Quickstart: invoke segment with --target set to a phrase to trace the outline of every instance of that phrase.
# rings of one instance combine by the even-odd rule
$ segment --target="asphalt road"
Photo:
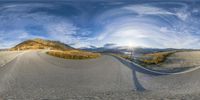
[[[50,56],[38,51],[28,51],[18,56],[10,62],[3,66],[0,70],[0,97],[7,99],[30,100],[43,99],[54,99],[72,97],[89,96],[94,95],[99,93],[103,94],[96,99],[101,99],[101,96],[108,95],[105,93],[110,93],[131,92],[136,91],[128,95],[132,97],[139,95],[133,93],[142,92],[147,93],[151,92],[157,95],[195,94],[200,92],[200,73],[198,69],[194,71],[186,73],[174,75],[162,75],[144,70],[133,64],[126,61],[122,59],[106,55],[96,59],[86,60],[70,60],[62,59]],[[129,96],[122,95],[121,97],[125,98]],[[116,100],[120,98],[115,98]]]

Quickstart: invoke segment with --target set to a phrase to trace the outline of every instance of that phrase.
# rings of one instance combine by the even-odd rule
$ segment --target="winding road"
[[[27,100],[27,98],[43,99],[49,98],[53,99],[60,98],[79,96],[84,95],[89,95],[97,93],[105,93],[110,91],[114,93],[114,92],[135,91],[141,92],[142,91],[149,91],[157,93],[180,94],[185,94],[200,93],[200,69],[182,74],[164,75],[148,71],[137,66],[136,64],[128,62],[123,59],[107,55],[103,55],[102,57],[96,59],[86,60],[68,60],[54,57],[47,55],[43,52],[39,51],[27,51],[22,53],[6,64],[0,68],[0,97],[8,99],[8,98],[15,99]]]

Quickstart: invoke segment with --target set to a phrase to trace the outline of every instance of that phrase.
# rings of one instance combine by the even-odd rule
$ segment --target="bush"
[[[167,57],[173,53],[175,53],[175,51],[171,51],[167,52],[161,52],[149,54],[147,54],[139,58],[139,61],[145,64],[157,64],[161,63],[166,60]]]
[[[99,57],[101,55],[99,53],[95,53],[83,51],[77,50],[69,50],[65,51],[55,50],[56,51],[51,51],[47,52],[47,54],[57,57],[67,59],[90,59]]]

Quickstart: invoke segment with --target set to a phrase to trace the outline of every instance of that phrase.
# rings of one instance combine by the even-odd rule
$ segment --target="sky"
[[[39,38],[60,41],[76,48],[85,47],[98,47],[105,46],[110,44],[118,46],[142,47],[159,48],[200,48],[200,1],[196,0],[132,0],[130,1],[126,0],[120,1],[97,0],[89,1],[85,0],[79,1],[80,0],[72,1],[55,1],[42,0],[38,1],[0,1],[0,48],[10,48],[23,41],[30,39]]]

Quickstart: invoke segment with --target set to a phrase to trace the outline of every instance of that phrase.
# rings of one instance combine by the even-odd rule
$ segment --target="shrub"
[[[65,51],[56,50],[52,51],[48,51],[47,54],[57,57],[67,59],[90,59],[99,57],[101,55],[99,53],[95,53],[83,51],[77,50],[67,50]]]
[[[175,51],[171,51],[167,52],[161,52],[149,54],[146,54],[139,58],[139,61],[145,64],[157,64],[161,63],[166,60],[167,57],[173,53],[175,53]]]

